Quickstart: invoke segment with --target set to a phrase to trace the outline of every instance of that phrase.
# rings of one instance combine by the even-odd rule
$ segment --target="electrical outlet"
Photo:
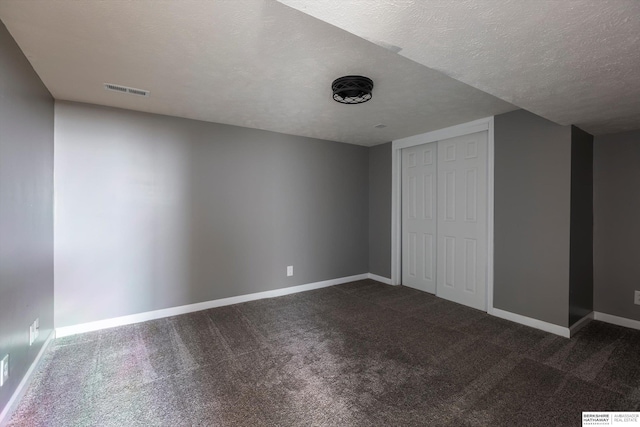
[[[634,295],[634,304],[639,305],[640,305],[640,291],[636,290]]]
[[[293,276],[293,266],[287,266],[287,276]]]
[[[29,330],[29,344],[30,346],[35,342],[39,335],[39,318],[38,318],[30,325]]]
[[[9,354],[6,354],[0,361],[0,387],[4,385],[8,380],[9,374]]]

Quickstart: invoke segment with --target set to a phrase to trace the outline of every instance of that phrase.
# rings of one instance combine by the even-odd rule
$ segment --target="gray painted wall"
[[[57,327],[359,274],[368,272],[368,149],[364,147],[217,124],[67,102],[56,102],[55,157],[55,321]],[[294,265],[294,277],[286,278],[286,265]]]
[[[369,148],[369,272],[387,278],[391,278],[391,213],[392,209],[391,202],[392,178],[392,146],[391,142]]]
[[[0,389],[0,413],[5,406],[37,355],[53,327],[53,166],[54,106],[52,98],[2,23],[0,21],[0,357],[10,353],[10,375],[8,383]],[[40,320],[41,333],[38,341],[29,347],[29,326],[37,316]]]
[[[495,169],[494,254],[494,307],[562,326],[568,327],[569,287],[571,150],[571,127],[560,126],[523,110],[495,116]]]
[[[593,136],[572,125],[571,130],[571,195],[570,268],[569,309],[569,325],[573,324],[593,311]]]
[[[640,131],[595,137],[594,148],[594,310],[597,311],[640,321],[640,306],[633,304],[634,291],[640,289]]]

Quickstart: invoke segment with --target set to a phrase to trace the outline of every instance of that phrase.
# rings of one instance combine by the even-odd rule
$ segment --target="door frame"
[[[484,131],[488,132],[487,139],[488,144],[487,159],[487,274],[486,280],[487,312],[491,314],[493,310],[493,301],[494,249],[494,117],[492,116],[418,135],[400,139],[392,142],[392,209],[391,264],[391,284],[396,285],[401,284],[402,274],[402,261],[401,257],[402,245],[401,235],[402,229],[402,205],[401,201],[402,189],[402,149],[437,141]]]

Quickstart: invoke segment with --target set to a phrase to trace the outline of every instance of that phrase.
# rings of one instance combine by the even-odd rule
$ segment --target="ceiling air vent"
[[[105,90],[123,93],[126,93],[134,95],[148,97],[149,95],[149,91],[145,90],[127,87],[113,84],[105,83],[104,86]]]

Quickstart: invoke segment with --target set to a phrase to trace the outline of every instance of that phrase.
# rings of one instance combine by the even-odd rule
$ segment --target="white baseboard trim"
[[[12,415],[25,393],[33,378],[33,374],[41,362],[44,355],[48,349],[50,344],[55,339],[55,330],[51,332],[41,348],[33,362],[27,371],[16,389],[7,403],[5,407],[0,413],[0,426],[3,427],[7,425]]]
[[[281,296],[327,287],[369,278],[369,273],[364,273],[357,275],[351,276],[278,289],[197,303],[129,315],[58,328],[56,328],[56,337],[60,338],[67,336],[137,323],[172,316],[184,314],[224,306],[256,300]]]
[[[572,336],[585,326],[592,320],[594,319],[594,312],[591,312],[579,320],[571,326],[570,327],[570,335]]]
[[[510,312],[495,308],[489,308],[488,314],[507,320],[512,321],[527,326],[548,332],[567,338],[570,338],[570,330],[568,327],[564,327],[525,316]]]
[[[640,321],[626,318],[608,314],[600,312],[594,312],[594,320],[600,321],[616,325],[634,329],[640,330]]]
[[[374,274],[370,273],[368,273],[368,278],[374,280],[388,285],[392,285],[392,282],[390,278],[388,278]]]

